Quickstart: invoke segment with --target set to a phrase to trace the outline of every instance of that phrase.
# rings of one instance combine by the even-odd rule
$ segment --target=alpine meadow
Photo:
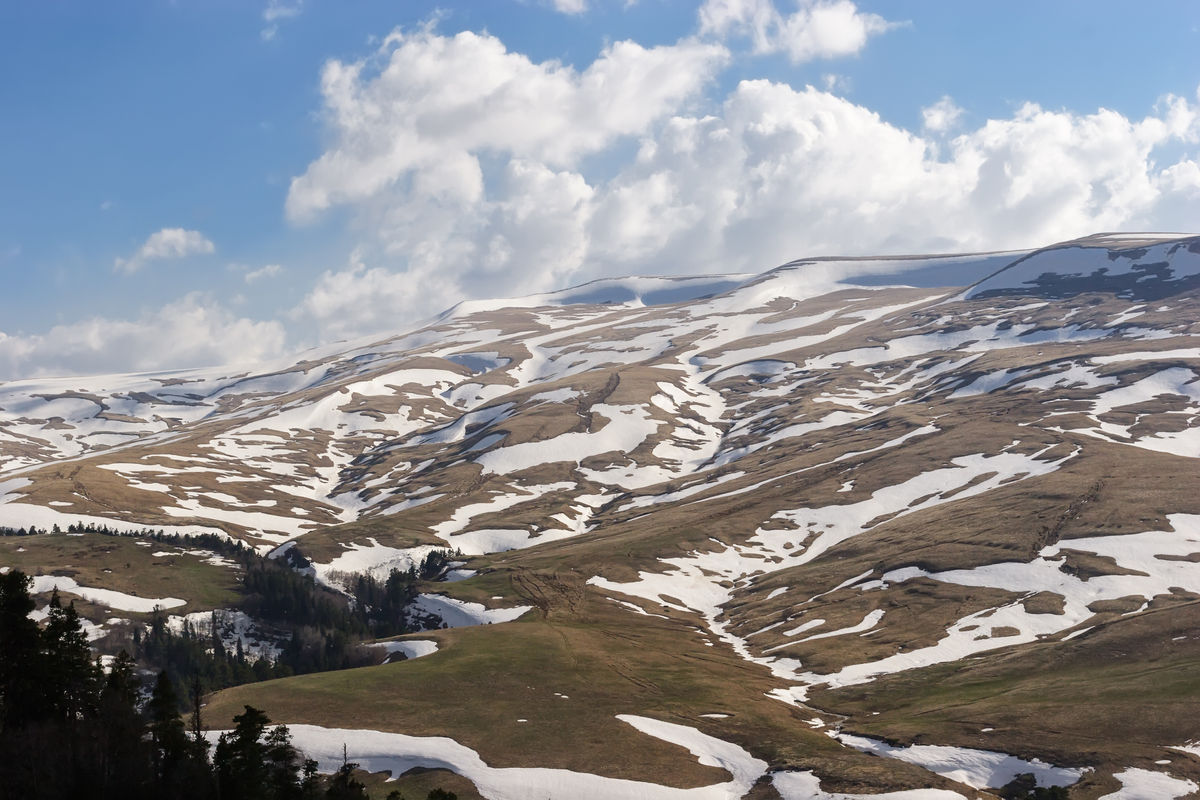
[[[0,50],[12,80],[0,96],[0,568],[0,800],[1175,800],[1200,794],[1200,234],[1200,29],[1200,11],[1187,2],[940,5],[856,0],[501,0],[491,3],[140,0],[117,9],[76,2],[0,8]]]

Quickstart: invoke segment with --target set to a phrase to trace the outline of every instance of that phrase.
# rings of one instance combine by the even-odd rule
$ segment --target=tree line
[[[376,663],[379,656],[360,645],[367,640],[399,635],[421,629],[405,610],[418,596],[420,582],[439,579],[457,552],[434,550],[407,570],[393,569],[383,581],[369,574],[340,574],[336,576],[346,593],[340,593],[314,580],[309,562],[293,549],[279,559],[266,558],[242,542],[210,533],[178,534],[149,529],[129,533],[93,523],[72,523],[64,532],[132,538],[209,551],[235,561],[242,569],[242,592],[235,609],[278,629],[283,646],[275,658],[248,657],[239,640],[230,648],[222,641],[215,612],[207,633],[200,633],[186,620],[179,630],[172,630],[162,609],[154,610],[145,631],[135,626],[130,641],[123,643],[138,664],[170,675],[178,698],[198,687],[202,694],[241,684],[308,673],[367,666]],[[56,524],[51,530],[0,528],[0,535],[21,536],[64,533]]]
[[[51,599],[44,626],[32,619],[31,579],[18,570],[0,574],[0,754],[0,800],[54,800],[85,797],[101,800],[136,800],[167,797],[188,800],[367,800],[365,786],[353,776],[357,765],[347,759],[333,776],[318,776],[316,763],[293,746],[287,726],[274,726],[263,712],[248,705],[234,720],[234,729],[219,736],[214,749],[204,735],[198,682],[192,685],[190,726],[183,720],[176,681],[165,671],[159,673],[149,697],[143,700],[134,659],[123,650],[105,672],[92,656],[73,603],[64,607],[55,592]],[[455,800],[453,794],[439,789],[429,794],[429,800]],[[389,800],[403,800],[396,791]]]

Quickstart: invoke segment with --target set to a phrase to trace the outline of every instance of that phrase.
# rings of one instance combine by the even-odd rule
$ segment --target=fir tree
[[[22,726],[33,720],[38,714],[43,687],[38,685],[41,638],[37,623],[27,617],[36,607],[29,593],[32,581],[22,572],[14,570],[0,576],[0,731]]]

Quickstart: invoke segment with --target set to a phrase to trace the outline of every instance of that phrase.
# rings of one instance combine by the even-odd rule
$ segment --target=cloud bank
[[[428,29],[392,33],[372,61],[327,63],[322,84],[329,147],[292,182],[287,200],[289,218],[301,225],[338,206],[349,208],[366,235],[350,266],[326,271],[295,313],[316,325],[323,337],[382,331],[434,312],[464,297],[523,295],[613,274],[759,271],[802,255],[988,250],[1029,246],[1120,228],[1187,229],[1200,211],[1200,171],[1189,157],[1165,160],[1160,156],[1200,140],[1196,103],[1168,96],[1143,120],[1103,109],[1084,114],[1023,104],[1011,116],[962,130],[963,110],[948,96],[923,109],[923,131],[908,131],[834,92],[762,80],[745,80],[720,99],[705,94],[731,55],[722,43],[692,38],[657,49],[620,41],[580,71],[552,61],[536,63],[490,36],[470,33],[447,37]],[[779,48],[785,31],[810,30],[790,52],[837,54],[852,51],[885,25],[847,3],[802,3],[790,17],[757,0],[710,0],[699,12],[703,32],[749,36],[761,48]]]
[[[829,72],[820,88],[762,79],[722,85],[719,81],[731,61],[775,55],[796,62],[853,57],[899,23],[862,11],[851,0],[706,0],[697,11],[694,36],[651,48],[629,40],[607,44],[589,65],[534,60],[487,33],[440,34],[433,24],[393,32],[361,60],[328,60],[320,74],[322,148],[290,181],[283,213],[297,227],[325,220],[338,210],[357,246],[343,265],[328,267],[298,287],[303,297],[280,322],[239,318],[208,295],[194,293],[134,320],[90,319],[31,336],[0,336],[0,375],[137,370],[271,357],[293,344],[400,330],[466,298],[519,296],[613,275],[755,272],[801,256],[977,251],[1035,246],[1108,229],[1189,230],[1200,217],[1200,98],[1164,97],[1141,119],[1103,108],[1081,112],[1025,104],[998,118],[978,120],[947,95],[920,109],[921,130],[906,130],[842,95],[849,82]],[[113,267],[128,276],[159,262],[216,252],[214,244],[200,231],[164,227]],[[244,287],[274,278],[289,289],[304,277],[289,261],[288,273],[274,263],[244,273]],[[300,4],[270,0],[262,16],[269,26],[298,14]],[[566,14],[588,10],[583,0],[552,0]]]
[[[12,336],[0,332],[0,379],[8,378],[157,370],[221,364],[252,364],[278,355],[285,350],[286,333],[282,324],[275,321],[256,321],[236,317],[209,297],[199,293],[192,293],[175,302],[144,314],[137,320],[116,320],[99,316],[54,327],[42,335]]]

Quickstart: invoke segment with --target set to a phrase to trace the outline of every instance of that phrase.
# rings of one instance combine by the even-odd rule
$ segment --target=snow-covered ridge
[[[1200,475],[1191,466],[1200,456],[1200,250],[1193,237],[1122,233],[1028,251],[935,257],[801,259],[758,275],[614,279],[516,300],[470,301],[409,332],[311,352],[300,362],[242,374],[225,370],[22,381],[0,385],[0,526],[104,524],[220,531],[268,552],[303,554],[315,578],[336,585],[340,573],[405,571],[437,548],[462,552],[448,578],[467,582],[488,570],[543,569],[548,554],[574,576],[571,587],[634,623],[671,626],[770,670],[774,699],[803,705],[811,690],[872,682],[890,674],[1031,645],[1079,647],[1117,619],[1141,620],[1200,587]],[[422,593],[412,611],[438,627],[512,623],[532,609],[533,599],[478,593],[479,582]],[[741,782],[755,772],[737,754],[674,729],[658,728],[697,756],[721,762]],[[824,793],[810,773],[788,772],[771,779],[783,797],[853,797]],[[454,750],[454,763],[503,789],[510,777],[476,769],[469,753]],[[248,649],[256,636],[241,619],[229,619],[221,631]],[[395,657],[430,655],[432,643],[388,643]],[[1124,472],[1147,476],[1153,492],[1129,492]],[[724,796],[712,786],[681,793],[663,796]],[[1130,792],[1152,780],[1128,771]],[[564,793],[584,785],[560,775]],[[970,755],[972,770],[993,757]],[[442,637],[466,643],[469,631]],[[1188,731],[1163,741],[1190,742]]]
[[[448,499],[429,489],[449,465],[471,463],[489,480],[485,495],[448,511],[447,522],[467,506],[509,497],[519,510],[554,492],[566,502],[535,526],[497,526],[478,514],[454,531],[455,543],[475,553],[554,540],[597,524],[586,495],[638,491],[733,464],[793,437],[803,437],[868,420],[907,392],[944,385],[940,374],[967,367],[971,359],[1006,349],[1127,338],[1150,340],[1168,332],[1129,324],[1147,318],[1148,307],[1108,320],[1048,326],[1032,304],[1019,316],[982,310],[912,326],[924,307],[932,318],[948,287],[973,285],[962,299],[1035,282],[1056,269],[1066,276],[1136,271],[1146,264],[1170,263],[1172,276],[1200,273],[1195,240],[1148,237],[1152,244],[1137,250],[1105,250],[1100,239],[1039,250],[974,255],[800,260],[758,275],[609,279],[539,296],[462,304],[424,328],[390,339],[364,340],[345,350],[312,351],[296,365],[272,364],[266,371],[234,374],[218,369],[158,374],[32,380],[0,384],[0,477],[35,472],[41,464],[69,459],[114,472],[135,496],[95,499],[85,492],[51,497],[24,490],[5,494],[12,524],[61,525],[135,504],[147,523],[221,529],[269,548],[326,525],[445,506]],[[816,398],[828,412],[797,419],[795,397],[806,393],[798,376],[841,367],[887,370],[888,363],[927,361],[904,368],[906,376]],[[604,403],[586,393],[631,369],[655,369],[655,396]],[[553,436],[515,436],[510,427],[536,415],[565,414],[576,406],[580,421]],[[525,481],[520,475],[556,460],[566,465],[573,487],[560,480]],[[956,388],[963,397],[1011,383],[1012,370]],[[735,380],[760,385],[752,410],[725,386]],[[430,457],[458,441],[468,453],[451,464]],[[1154,436],[1174,453],[1191,441],[1172,433]],[[496,322],[489,313],[504,308],[515,317]],[[963,359],[937,358],[948,351]]]

